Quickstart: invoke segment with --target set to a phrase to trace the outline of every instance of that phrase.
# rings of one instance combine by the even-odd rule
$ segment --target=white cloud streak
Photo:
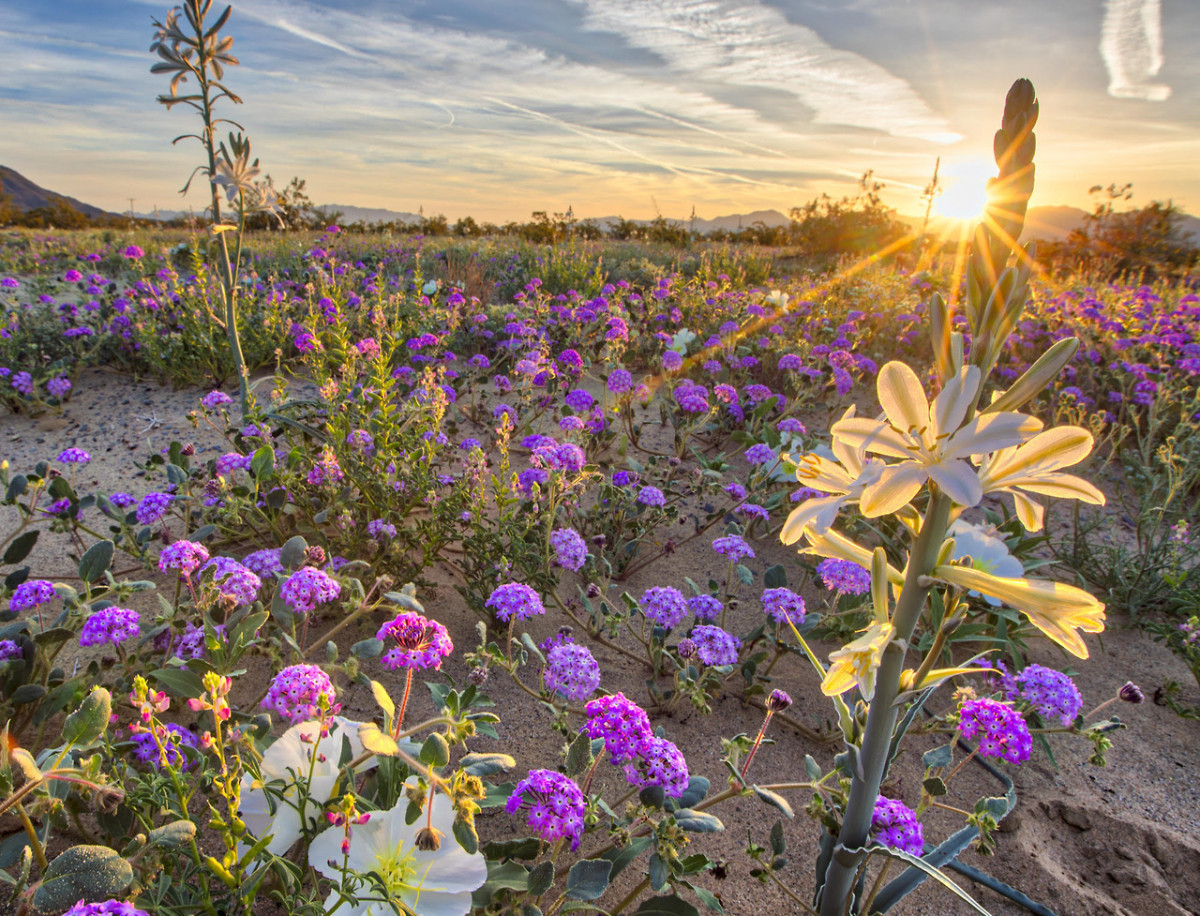
[[[1164,62],[1163,54],[1162,13],[1160,0],[1106,0],[1105,12],[1099,49],[1109,75],[1108,93],[1114,97],[1164,102],[1171,95],[1171,86],[1150,81],[1160,72]]]
[[[617,33],[630,44],[661,56],[681,82],[770,89],[789,93],[812,112],[816,123],[839,124],[947,144],[962,139],[940,115],[935,114],[906,82],[862,56],[830,46],[814,30],[790,23],[781,12],[751,0],[570,0],[584,8],[587,28]]]

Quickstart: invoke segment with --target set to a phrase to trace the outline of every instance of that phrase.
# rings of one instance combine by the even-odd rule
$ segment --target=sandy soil
[[[1200,726],[1148,701],[1144,705],[1109,707],[1129,725],[1115,740],[1106,769],[1088,765],[1090,743],[1057,741],[1057,769],[1039,750],[1025,767],[1010,770],[1019,790],[1019,806],[1002,827],[995,858],[966,853],[962,860],[1016,887],[1061,916],[1116,914],[1166,916],[1200,912]],[[174,439],[196,443],[198,461],[225,450],[211,430],[193,430],[184,418],[203,392],[175,390],[96,371],[82,378],[64,417],[0,416],[0,453],[17,472],[72,445],[88,449],[94,459],[77,477],[81,492],[147,491],[135,462]],[[694,847],[728,862],[727,878],[700,880],[723,900],[727,914],[777,916],[798,912],[784,894],[751,878],[744,850],[748,834],[762,846],[779,813],[754,799],[739,799],[714,810],[727,827],[723,833],[697,837]],[[1111,697],[1127,679],[1139,683],[1148,695],[1171,678],[1185,685],[1185,700],[1200,700],[1184,664],[1112,613],[1103,639],[1089,638],[1092,660],[1074,663],[1086,710]],[[758,730],[762,713],[726,694],[707,717],[681,706],[673,715],[652,715],[684,752],[692,770],[723,788],[720,737]],[[500,741],[476,740],[474,749],[514,753],[522,769],[556,764],[561,738],[549,729],[550,714],[500,675],[486,686],[503,718]],[[801,779],[806,752],[828,767],[838,747],[809,740],[778,719],[769,732],[778,743],[758,755],[753,776],[761,784]],[[652,584],[682,584],[683,576],[719,575],[708,540],[701,538],[622,583],[634,595]],[[458,650],[443,669],[459,681],[467,674],[458,654],[473,647],[476,618],[444,578],[443,585],[420,596],[428,612],[448,626]],[[792,792],[796,818],[785,824],[790,864],[781,877],[804,899],[811,894],[817,828],[802,812],[809,798]],[[776,684],[795,698],[789,715],[815,729],[831,712],[810,669],[780,664]],[[647,671],[611,650],[596,646],[605,687],[644,701]],[[30,559],[36,576],[67,579],[75,567],[66,538],[43,537]],[[917,802],[921,753],[945,740],[919,735],[894,772],[905,801]],[[983,769],[970,765],[955,780],[949,802],[969,808],[981,794],[998,794],[999,786]],[[925,886],[894,911],[909,914],[956,914],[970,911],[940,889]],[[748,562],[759,574],[773,563],[795,564],[793,552],[770,538],[754,543],[758,558]],[[484,840],[514,835],[518,826],[498,808],[483,813],[478,827]],[[996,916],[1029,911],[956,876]],[[375,713],[369,692],[354,687],[343,694],[346,715],[367,718]],[[940,811],[927,817],[927,838],[940,838],[960,822]],[[744,633],[758,620],[757,600],[748,600],[728,628]],[[1048,644],[1037,645],[1033,660],[1066,668],[1064,657]],[[427,691],[415,689],[411,716],[434,711]],[[265,675],[251,673],[237,688],[248,697],[261,690]],[[553,633],[562,621],[540,618],[531,629],[538,640]],[[625,782],[617,769],[602,765],[600,774],[619,795]],[[345,645],[374,632],[378,619],[344,635]],[[380,668],[370,673],[394,690],[403,680]],[[600,844],[589,838],[580,853]],[[632,887],[632,874],[617,884]],[[118,559],[118,571],[134,565]]]

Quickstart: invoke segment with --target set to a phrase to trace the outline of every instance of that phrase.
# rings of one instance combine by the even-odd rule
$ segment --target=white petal
[[[919,378],[912,368],[903,362],[893,361],[884,365],[879,372],[877,380],[877,391],[880,403],[892,425],[903,432],[925,429],[929,425],[930,415],[929,405]]]
[[[941,490],[956,503],[965,507],[977,506],[982,498],[983,492],[976,470],[965,461],[947,461],[930,465],[927,469],[929,477],[935,481]]]
[[[780,537],[783,544],[790,544],[800,539],[805,528],[811,526],[814,530],[823,531],[829,527],[836,518],[840,506],[847,500],[844,496],[809,498],[792,511],[781,530]]]
[[[979,369],[975,366],[967,366],[947,382],[942,391],[935,397],[932,408],[935,425],[934,435],[945,436],[954,432],[961,426],[968,410],[974,403],[979,384]]]
[[[872,518],[893,513],[910,502],[928,477],[926,469],[916,462],[908,461],[888,466],[883,472],[878,482],[864,490],[860,500],[860,510],[865,517]]]
[[[890,457],[905,459],[913,457],[915,450],[912,438],[898,432],[886,422],[862,418],[852,418],[847,420],[841,420],[831,428],[832,435],[850,447],[863,449]]]
[[[1041,421],[1029,416],[1012,412],[979,414],[948,439],[940,454],[946,458],[965,458],[970,455],[979,455],[1019,444],[1043,427]]]

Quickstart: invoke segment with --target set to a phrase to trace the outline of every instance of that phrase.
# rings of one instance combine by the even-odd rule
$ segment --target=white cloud
[[[1106,0],[1104,21],[1099,49],[1109,75],[1108,93],[1114,97],[1161,101],[1167,100],[1171,93],[1171,87],[1150,80],[1160,72],[1164,62],[1162,47],[1163,43],[1160,0]]]
[[[618,33],[630,44],[661,55],[680,82],[762,88],[790,93],[813,113],[815,122],[878,130],[898,136],[948,143],[962,139],[941,116],[935,114],[906,82],[861,55],[831,47],[814,30],[791,23],[778,11],[751,0],[569,0],[584,7],[588,28]]]

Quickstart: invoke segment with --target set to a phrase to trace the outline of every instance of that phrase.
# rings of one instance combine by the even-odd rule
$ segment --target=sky
[[[302,176],[313,201],[501,222],[570,208],[577,217],[684,218],[797,207],[820,194],[852,194],[866,169],[885,184],[884,201],[904,213],[920,213],[919,195],[940,156],[945,190],[938,209],[971,208],[993,166],[990,150],[1008,86],[1019,76],[1033,80],[1041,103],[1034,205],[1062,204],[1091,209],[1090,187],[1132,181],[1135,205],[1168,198],[1193,214],[1200,211],[1200,4],[1193,0],[349,0],[239,0],[226,27],[241,65],[227,70],[224,82],[245,101],[222,112],[245,127],[264,170],[280,184]],[[182,199],[177,193],[203,156],[196,140],[171,141],[198,128],[199,119],[182,105],[169,110],[155,101],[170,79],[150,73],[153,19],[164,17],[170,5],[159,0],[0,0],[0,161],[40,185],[113,211],[202,208],[202,187]]]

